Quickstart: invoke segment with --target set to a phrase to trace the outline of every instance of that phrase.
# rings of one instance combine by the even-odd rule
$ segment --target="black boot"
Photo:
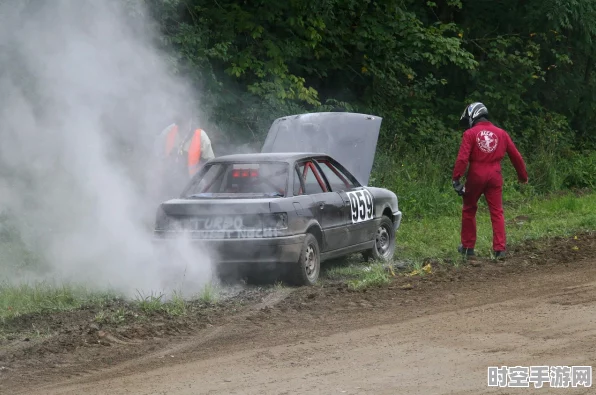
[[[458,248],[458,251],[459,253],[468,257],[475,257],[475,255],[474,248],[470,248],[466,249],[460,244]]]
[[[504,251],[493,251],[495,259],[504,259],[506,256],[506,252]]]

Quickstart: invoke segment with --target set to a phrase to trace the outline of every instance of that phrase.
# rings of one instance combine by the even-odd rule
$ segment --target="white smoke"
[[[69,0],[29,1],[21,0],[0,2],[0,209],[13,213],[20,233],[27,245],[42,257],[52,278],[84,283],[99,289],[111,288],[132,295],[138,290],[156,291],[175,286],[165,281],[172,278],[181,281],[183,272],[197,287],[210,280],[210,265],[205,255],[184,254],[185,260],[157,260],[151,241],[154,214],[160,199],[154,194],[156,183],[156,161],[150,156],[154,137],[170,122],[173,111],[190,108],[197,100],[184,82],[169,73],[167,57],[155,48],[155,37],[141,2],[102,0]],[[10,264],[2,261],[0,269]]]

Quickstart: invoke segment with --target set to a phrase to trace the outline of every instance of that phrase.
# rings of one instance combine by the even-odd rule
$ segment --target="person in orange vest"
[[[191,118],[186,119],[182,116],[178,116],[174,123],[167,128],[167,130],[164,153],[166,157],[174,157],[177,162],[185,163],[189,177],[193,176],[205,162],[215,157],[212,148],[210,139],[205,131],[199,127],[193,130]]]
[[[192,122],[191,117],[187,117],[183,115],[179,115],[174,118],[174,122],[163,130],[156,140],[155,150],[158,157],[162,159],[161,173],[161,178],[168,195],[179,193],[199,169],[209,160],[215,158],[210,139],[206,132],[200,128],[192,128]]]

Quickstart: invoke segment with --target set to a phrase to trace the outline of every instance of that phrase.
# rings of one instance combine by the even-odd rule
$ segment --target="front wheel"
[[[292,271],[291,277],[290,281],[297,285],[305,285],[310,286],[315,285],[318,280],[320,272],[320,251],[318,242],[314,235],[307,233],[303,244],[299,260]]]
[[[387,262],[392,260],[395,252],[396,247],[395,232],[392,221],[387,216],[383,216],[376,231],[374,247],[367,251],[365,251],[363,255],[367,262],[371,257],[374,260]]]

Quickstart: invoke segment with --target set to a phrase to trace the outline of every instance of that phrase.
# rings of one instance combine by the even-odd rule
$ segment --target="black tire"
[[[318,242],[314,235],[307,233],[304,241],[299,259],[290,272],[289,282],[295,285],[302,286],[311,286],[317,283],[320,273],[321,262],[320,257],[320,250]]]
[[[364,252],[363,256],[366,262],[371,259],[378,261],[387,262],[392,260],[396,249],[395,231],[391,219],[384,215],[381,219],[375,237],[375,244],[373,248]]]

